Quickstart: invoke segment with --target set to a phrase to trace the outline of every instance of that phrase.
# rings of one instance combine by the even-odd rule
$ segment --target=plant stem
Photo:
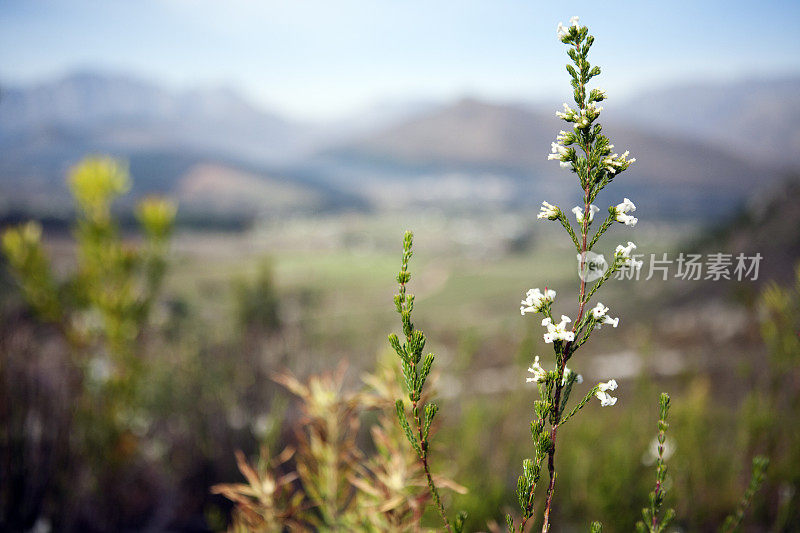
[[[419,416],[418,403],[413,401],[412,409],[418,432],[421,453],[420,457],[430,490],[436,507],[443,521],[446,530],[451,533],[451,527],[444,507],[441,501],[438,490],[435,485],[429,467],[427,454],[428,450],[428,443],[426,439],[423,439],[423,425]]]
[[[550,525],[549,521],[556,479],[555,458],[557,432],[559,425],[559,410],[564,370],[572,348],[572,343],[567,341],[562,355],[556,380],[553,407],[555,409],[551,434],[551,444],[548,454],[548,468],[550,477],[543,517],[542,533],[548,533]],[[582,234],[580,268],[582,274],[585,263],[585,254],[587,250],[587,238],[589,226],[590,206],[590,193],[591,187],[589,180],[591,173],[591,167],[587,165],[586,185],[584,191],[584,214],[581,229]],[[582,319],[586,302],[585,298],[586,286],[585,276],[581,275],[578,314],[573,327],[573,333]],[[586,144],[580,143],[582,149],[589,160],[589,152]]]

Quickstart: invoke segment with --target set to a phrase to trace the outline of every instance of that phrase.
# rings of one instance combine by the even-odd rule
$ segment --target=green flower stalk
[[[613,274],[624,268],[639,268],[642,264],[631,257],[636,246],[632,242],[617,246],[610,264],[594,278],[589,268],[589,253],[615,221],[627,226],[634,226],[639,220],[628,214],[637,208],[629,199],[608,208],[608,215],[592,236],[591,227],[599,208],[593,203],[602,189],[635,161],[626,151],[621,155],[615,153],[598,120],[602,111],[600,104],[607,96],[604,90],[588,87],[589,82],[600,73],[600,68],[589,63],[588,54],[594,41],[587,28],[580,25],[577,17],[572,17],[569,26],[558,25],[557,34],[560,41],[569,47],[567,53],[572,62],[565,67],[571,78],[575,108],[567,104],[556,115],[572,127],[569,131],[560,131],[548,157],[577,176],[584,202],[572,209],[577,227],[573,226],[562,209],[546,201],[542,203],[539,219],[558,221],[566,231],[576,249],[581,273],[578,294],[578,307],[575,319],[563,314],[557,322],[551,310],[556,296],[555,290],[530,289],[521,303],[520,314],[542,314],[541,325],[547,328],[542,339],[553,346],[555,365],[551,370],[543,367],[538,356],[528,370],[532,375],[526,382],[537,384],[541,398],[534,403],[534,419],[531,423],[534,457],[523,462],[523,474],[519,477],[517,490],[521,513],[517,531],[523,532],[534,517],[534,498],[545,460],[549,476],[542,520],[542,533],[550,531],[550,520],[557,475],[555,463],[558,429],[594,398],[598,399],[603,407],[615,405],[618,399],[610,394],[619,387],[614,379],[596,385],[570,410],[566,409],[574,385],[582,383],[582,377],[568,368],[567,363],[595,330],[605,325],[618,326],[619,319],[609,316],[609,308],[598,301],[594,307],[589,307],[590,300]],[[514,520],[509,516],[507,520],[509,531],[514,531]],[[605,259],[598,255],[598,264],[605,266]]]

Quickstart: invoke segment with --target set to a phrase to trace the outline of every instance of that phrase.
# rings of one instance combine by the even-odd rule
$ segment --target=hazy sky
[[[755,2],[684,0],[668,2],[539,2],[531,0],[285,0],[76,0],[72,1],[0,0],[0,82],[11,83],[38,81],[76,69],[98,68],[141,75],[176,88],[218,85],[233,86],[264,106],[295,117],[332,117],[384,100],[450,98],[465,94],[502,100],[564,99],[568,94],[563,45],[554,37],[557,23],[577,14],[597,37],[592,60],[605,68],[600,85],[617,97],[665,82],[767,75],[788,75],[800,73],[800,1]]]

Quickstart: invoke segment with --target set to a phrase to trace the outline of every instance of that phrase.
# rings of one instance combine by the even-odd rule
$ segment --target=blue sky
[[[601,84],[613,96],[622,96],[659,84],[758,76],[800,74],[800,2],[675,1],[671,2],[543,2],[515,0],[259,0],[76,0],[72,1],[0,0],[0,82],[13,83],[38,81],[77,69],[103,69],[140,75],[176,88],[223,85],[235,87],[263,106],[288,115],[304,118],[331,118],[382,101],[453,98],[466,95],[502,100],[564,99],[568,93],[563,46],[555,38],[556,23],[578,14],[597,37],[592,60],[605,68]]]

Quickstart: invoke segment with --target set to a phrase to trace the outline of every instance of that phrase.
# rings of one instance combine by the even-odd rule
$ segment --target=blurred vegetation
[[[268,449],[262,449],[256,468],[248,465],[241,453],[237,454],[240,470],[248,483],[217,485],[212,489],[237,503],[231,531],[253,531],[278,532],[287,530],[400,532],[417,530],[429,499],[425,476],[415,456],[404,444],[404,436],[392,415],[396,395],[401,393],[397,371],[384,364],[375,373],[364,375],[365,390],[349,394],[343,387],[344,365],[335,372],[312,377],[305,384],[289,374],[278,374],[275,379],[300,399],[302,416],[296,428],[296,448],[287,448],[271,462]],[[368,452],[361,451],[358,441],[361,417],[370,419]],[[447,479],[436,478],[441,486],[464,492],[462,488]]]
[[[400,393],[397,370],[371,362],[391,329],[391,280],[395,257],[380,250],[359,256],[333,249],[327,254],[296,252],[244,258],[227,248],[219,252],[233,267],[218,269],[203,256],[191,264],[171,244],[175,205],[162,198],[147,198],[137,207],[138,232],[120,228],[112,206],[131,186],[124,163],[94,157],[73,168],[69,181],[76,207],[74,242],[55,250],[36,223],[24,223],[4,231],[0,296],[0,531],[27,531],[39,523],[58,531],[276,529],[275,518],[297,529],[403,531],[421,515],[425,526],[437,527],[420,471],[395,420],[394,400]],[[585,531],[590,520],[602,520],[606,532],[631,531],[652,492],[657,392],[668,390],[671,396],[665,506],[677,512],[669,531],[714,531],[737,506],[748,483],[750,460],[759,453],[771,458],[763,489],[755,495],[741,527],[747,531],[800,531],[800,338],[800,271],[795,286],[767,285],[746,311],[755,339],[741,346],[742,353],[720,353],[722,371],[688,363],[675,374],[657,377],[654,322],[644,298],[627,306],[642,328],[624,341],[644,354],[643,370],[627,380],[616,412],[597,409],[575,426],[564,426],[567,445],[559,450],[559,481],[564,495],[554,509],[554,522]],[[454,508],[468,510],[467,531],[498,530],[495,522],[515,506],[515,480],[530,439],[525,423],[534,397],[521,384],[536,343],[505,312],[537,263],[560,284],[575,275],[556,266],[570,255],[566,251],[551,263],[541,262],[534,251],[498,252],[497,259],[465,259],[461,252],[449,250],[434,265],[422,240],[417,319],[425,328],[440,357],[440,413],[434,443],[438,471],[471,490],[465,494],[445,489],[441,497]],[[350,369],[313,375],[343,358],[352,358]],[[347,377],[365,370],[364,386]],[[710,340],[698,349],[722,351]],[[623,297],[629,289],[622,286],[611,298]],[[281,385],[298,401],[289,404]],[[656,294],[643,282],[641,294]],[[290,365],[295,376],[276,370]]]

